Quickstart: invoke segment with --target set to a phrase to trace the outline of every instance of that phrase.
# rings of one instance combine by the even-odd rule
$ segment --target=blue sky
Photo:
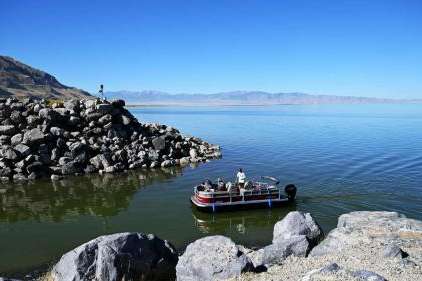
[[[377,1],[247,1],[191,0],[177,1],[12,1],[0,0],[0,54],[12,56],[28,64],[54,74],[63,83],[95,92],[99,83],[104,83],[106,90],[159,90],[171,92],[207,93],[236,90],[260,90],[274,92],[288,91],[325,94],[404,98],[422,98],[422,1],[417,0]]]

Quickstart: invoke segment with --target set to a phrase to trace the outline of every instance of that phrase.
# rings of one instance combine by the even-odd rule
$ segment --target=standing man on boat
[[[246,180],[246,176],[242,169],[243,168],[240,168],[237,174],[237,181],[239,188],[243,188]]]

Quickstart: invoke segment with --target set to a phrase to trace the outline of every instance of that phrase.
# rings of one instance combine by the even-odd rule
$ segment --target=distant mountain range
[[[288,104],[354,104],[377,103],[399,103],[422,102],[421,100],[387,99],[376,98],[345,96],[323,95],[314,95],[302,93],[271,93],[259,91],[242,91],[226,92],[211,94],[170,94],[165,92],[153,91],[117,91],[105,93],[108,99],[124,99],[127,104],[138,105],[265,105]]]
[[[260,91],[242,91],[224,92],[212,94],[173,94],[157,91],[116,91],[104,93],[108,99],[124,99],[128,105],[264,105],[287,104],[352,104],[375,103],[399,103],[422,102],[422,100],[387,99],[347,96],[321,95],[314,95],[303,93],[271,93]],[[0,56],[0,97],[7,97],[11,96],[20,97],[48,98],[59,99],[83,98],[92,97],[88,92],[61,84],[54,76],[43,71],[34,68],[7,56]]]
[[[61,84],[55,77],[43,71],[34,68],[20,62],[10,57],[4,56],[0,56],[0,97],[6,97],[10,96],[21,97],[48,98],[59,99],[84,98],[91,96],[88,92]]]

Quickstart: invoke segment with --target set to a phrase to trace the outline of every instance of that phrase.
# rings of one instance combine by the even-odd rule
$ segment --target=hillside
[[[10,57],[4,56],[0,56],[0,97],[6,97],[10,96],[23,97],[48,98],[64,99],[77,98],[85,98],[90,96],[89,93],[82,90],[67,86],[62,84],[53,76],[43,71],[34,68],[20,62]]]
[[[117,98],[124,98],[128,104],[163,105],[265,105],[288,104],[351,104],[374,103],[390,103],[413,102],[418,102],[415,100],[382,99],[377,98],[325,95],[314,95],[302,93],[271,93],[259,91],[242,91],[226,92],[211,94],[172,94],[156,91],[143,91],[139,92],[133,91],[117,91],[115,92],[107,92],[106,97],[110,99]]]

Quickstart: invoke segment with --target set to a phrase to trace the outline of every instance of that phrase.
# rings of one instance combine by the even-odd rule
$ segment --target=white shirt
[[[245,183],[246,176],[244,172],[238,172],[237,175],[238,183]]]

